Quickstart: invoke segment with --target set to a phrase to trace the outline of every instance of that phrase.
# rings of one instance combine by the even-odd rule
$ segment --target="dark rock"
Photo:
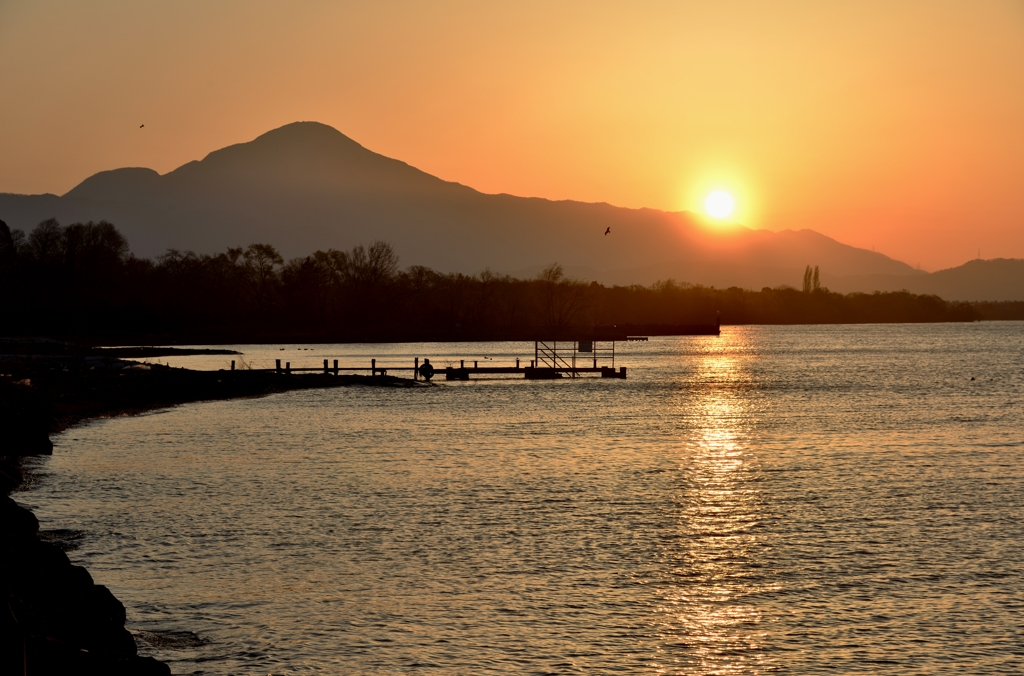
[[[39,522],[32,512],[18,505],[14,500],[6,496],[0,499],[0,536],[5,540],[10,539],[29,539],[37,536],[39,528]]]
[[[172,674],[168,666],[150,657],[121,656],[95,653],[90,651],[77,649],[48,637],[30,637],[25,643],[25,671],[30,676],[167,676]],[[23,666],[19,660],[16,666],[17,671],[3,673],[22,673]]]
[[[0,495],[5,496],[22,484],[23,478],[20,466],[13,462],[0,462]]]
[[[124,606],[105,585],[95,585],[92,589],[93,598],[92,605],[108,619],[111,623],[123,626],[126,621],[126,610]]]
[[[0,674],[29,674],[33,676],[81,675],[126,676],[164,676],[171,673],[167,666],[151,658],[138,656],[136,640],[125,627],[126,613],[124,606],[105,586],[96,584],[87,569],[73,564],[59,545],[40,540],[38,520],[32,513],[6,495],[0,498]],[[8,476],[17,476],[15,461],[0,459]]]

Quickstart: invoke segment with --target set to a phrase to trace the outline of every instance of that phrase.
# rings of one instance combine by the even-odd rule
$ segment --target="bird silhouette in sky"
[[[144,128],[144,126],[146,125],[142,124],[140,125],[140,129],[143,128]]]
[[[608,235],[610,232],[610,227],[607,227],[605,232],[604,235]]]

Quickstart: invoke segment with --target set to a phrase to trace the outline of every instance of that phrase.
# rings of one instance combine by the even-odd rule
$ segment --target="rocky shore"
[[[135,639],[125,627],[126,608],[105,586],[96,584],[86,569],[72,564],[67,555],[56,545],[40,540],[39,522],[30,511],[18,505],[7,494],[21,482],[20,470],[13,460],[5,457],[0,464],[0,480],[5,494],[0,500],[0,573],[6,605],[0,619],[0,634],[3,638],[0,659],[0,673],[31,676],[52,674],[156,675],[171,674],[169,667],[153,658],[138,656]]]
[[[187,402],[257,396],[290,390],[357,385],[388,386],[416,386],[412,381],[385,376],[288,375],[251,371],[200,372],[128,361],[112,355],[54,349],[52,345],[43,349],[9,350],[16,354],[0,354],[0,593],[7,607],[0,608],[0,673],[39,676],[75,674],[117,676],[171,674],[168,666],[151,658],[139,656],[135,639],[125,627],[126,609],[105,586],[95,584],[87,569],[74,565],[58,545],[42,540],[37,518],[9,496],[22,482],[21,457],[53,452],[49,436],[88,418],[128,415]]]

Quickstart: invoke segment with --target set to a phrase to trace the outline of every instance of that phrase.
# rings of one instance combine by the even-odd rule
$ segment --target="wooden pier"
[[[473,360],[470,365],[465,359],[460,359],[458,367],[450,363],[443,366],[430,364],[429,359],[414,358],[412,365],[377,364],[377,359],[370,359],[370,366],[340,365],[338,359],[334,359],[332,364],[327,358],[323,360],[322,366],[302,367],[277,359],[274,369],[258,369],[284,375],[306,372],[318,372],[326,374],[354,373],[369,372],[371,376],[384,376],[392,372],[412,372],[412,380],[426,380],[443,375],[447,381],[465,381],[476,375],[521,375],[530,380],[548,380],[566,377],[575,378],[591,375],[607,378],[626,379],[627,367],[615,367],[615,341],[577,340],[573,341],[535,341],[534,359],[527,362],[517,357],[514,364],[498,366],[489,358],[484,366],[480,366],[479,360]],[[231,361],[231,369],[235,370],[235,362]]]

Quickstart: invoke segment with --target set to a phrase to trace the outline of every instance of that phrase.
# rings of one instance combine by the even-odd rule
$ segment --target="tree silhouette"
[[[14,241],[13,236],[8,226],[4,221],[0,220],[0,274],[7,274],[12,271],[17,254]]]
[[[349,282],[361,288],[371,288],[379,286],[392,279],[397,272],[399,259],[393,248],[389,243],[378,240],[371,244],[369,249],[365,249],[360,245],[353,248],[351,252],[347,255],[345,273]]]
[[[36,263],[43,266],[55,265],[59,263],[62,257],[62,228],[56,219],[51,218],[39,223],[31,232],[28,239],[29,252]]]
[[[67,226],[62,233],[61,251],[65,272],[89,284],[98,284],[128,258],[129,248],[127,241],[113,225],[105,221],[94,223],[90,221],[85,224],[77,223]]]
[[[569,329],[588,304],[588,286],[578,281],[565,278],[563,270],[559,263],[554,263],[540,273],[537,278],[540,285],[541,302],[543,314],[543,326],[551,333],[556,335]]]
[[[283,264],[283,259],[273,245],[256,243],[249,245],[241,255],[244,262],[244,267],[250,286],[250,291],[255,301],[257,308],[264,310],[268,309],[271,297],[276,288],[277,280],[276,267]]]

